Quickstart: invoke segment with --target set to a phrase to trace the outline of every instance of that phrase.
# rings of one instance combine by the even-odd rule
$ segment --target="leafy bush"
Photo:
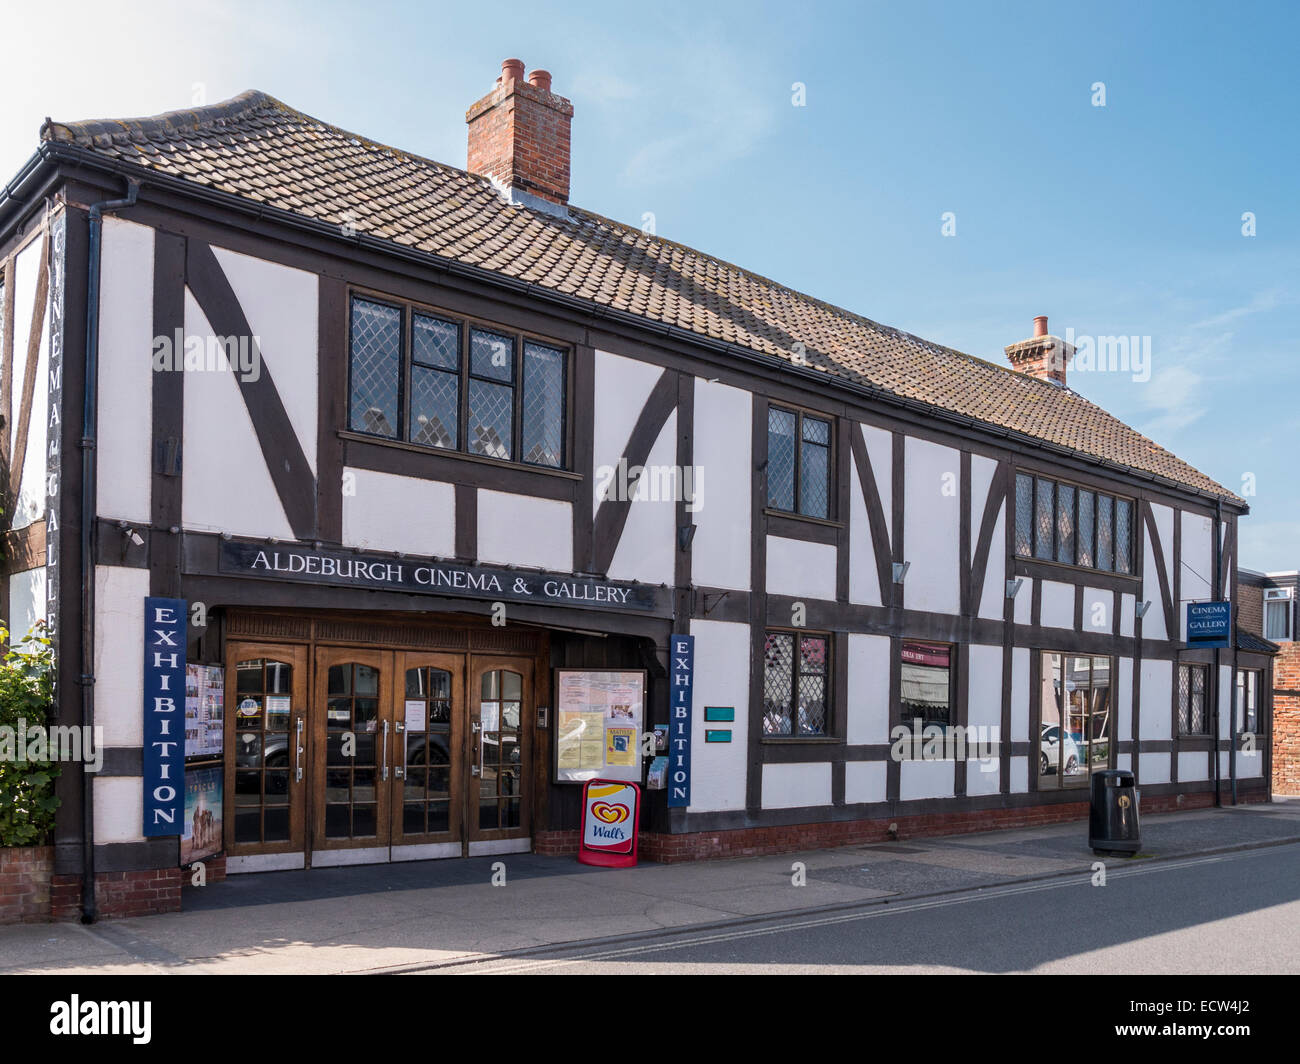
[[[29,735],[35,727],[48,727],[53,717],[53,651],[43,622],[38,621],[22,642],[10,647],[0,664],[0,730],[0,796],[0,846],[32,846],[44,844],[52,833],[55,813],[61,801],[54,795],[54,780],[60,770],[53,761],[25,761],[26,748],[17,741],[24,726]],[[9,632],[0,625],[0,639],[7,639]]]

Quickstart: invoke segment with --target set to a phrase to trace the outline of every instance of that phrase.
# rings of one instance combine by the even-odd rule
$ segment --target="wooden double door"
[[[319,866],[512,852],[529,848],[533,728],[533,662],[532,658],[345,647],[231,643],[227,654],[226,769],[226,851],[234,857],[303,853],[303,863]]]

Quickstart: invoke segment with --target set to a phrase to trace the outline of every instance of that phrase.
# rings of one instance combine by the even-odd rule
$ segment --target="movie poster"
[[[210,768],[188,769],[185,776],[185,805],[183,830],[180,847],[180,861],[183,866],[219,852],[223,849],[222,809],[223,805],[223,767],[215,766]]]
[[[213,665],[187,664],[186,669],[185,735],[185,756],[187,760],[206,760],[221,758],[223,751],[224,727],[224,667]]]

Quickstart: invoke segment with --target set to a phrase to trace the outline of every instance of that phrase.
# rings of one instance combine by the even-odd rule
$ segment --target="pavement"
[[[735,927],[784,915],[834,914],[960,894],[1002,891],[1009,885],[1092,878],[1097,858],[1088,847],[1086,820],[1031,828],[812,851],[787,855],[675,864],[646,863],[631,869],[592,869],[571,858],[521,855],[240,875],[202,888],[185,888],[182,913],[104,921],[91,926],[68,923],[0,927],[0,974],[329,974],[451,969],[502,957],[526,957],[564,944],[619,941],[669,931]],[[1144,816],[1141,851],[1136,858],[1105,858],[1107,869],[1123,870],[1163,861],[1300,842],[1300,800]],[[505,885],[492,885],[497,862],[504,863]]]

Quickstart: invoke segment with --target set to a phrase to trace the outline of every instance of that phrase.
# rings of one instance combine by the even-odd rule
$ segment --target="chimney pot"
[[[511,81],[520,81],[524,79],[525,66],[523,62],[516,58],[509,58],[503,61],[502,67],[501,82],[503,85],[507,84]]]
[[[465,115],[468,127],[467,170],[493,180],[497,185],[564,207],[568,202],[570,183],[570,130],[573,111],[572,102],[551,92],[551,74],[544,69],[533,70],[526,89],[524,85],[525,68],[522,61],[513,57],[502,62],[501,74],[492,90],[470,107]]]
[[[1044,315],[1034,317],[1034,337],[1042,337],[1048,335],[1048,317]]]
[[[1074,354],[1074,348],[1058,338],[1052,337],[1048,331],[1048,316],[1042,315],[1034,317],[1034,331],[1032,337],[1006,347],[1005,352],[1013,367],[1024,374],[1062,386],[1066,385],[1067,367]]]

